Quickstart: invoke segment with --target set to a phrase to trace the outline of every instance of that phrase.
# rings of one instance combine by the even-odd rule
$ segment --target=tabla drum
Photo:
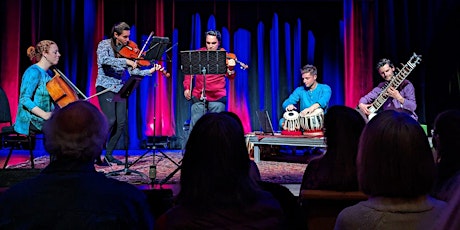
[[[300,130],[300,124],[299,117],[299,113],[295,111],[286,111],[283,116],[285,120],[284,124],[283,125],[283,130],[294,131],[296,131]]]
[[[287,111],[283,114],[283,118],[285,119],[283,124],[282,127],[283,129],[281,133],[284,135],[301,135],[300,127],[299,114],[297,111]]]
[[[315,110],[312,113],[304,115],[299,114],[299,121],[300,125],[303,130],[303,134],[308,136],[311,137],[319,137],[323,136],[324,116],[324,114],[323,109],[319,108]]]

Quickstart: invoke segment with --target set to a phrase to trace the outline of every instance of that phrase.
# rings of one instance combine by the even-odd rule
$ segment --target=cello
[[[61,108],[72,102],[79,100],[77,92],[81,94],[86,100],[87,98],[79,89],[60,71],[56,68],[54,68],[53,71],[55,74],[53,78],[48,82],[46,83],[46,87],[51,97],[56,104]]]
[[[53,68],[54,76],[51,80],[46,83],[46,87],[50,95],[53,100],[61,109],[70,103],[79,100],[78,94],[82,95],[84,100],[88,100],[93,97],[100,95],[111,90],[116,87],[106,89],[89,97],[87,97],[67,78],[61,71],[56,68]]]

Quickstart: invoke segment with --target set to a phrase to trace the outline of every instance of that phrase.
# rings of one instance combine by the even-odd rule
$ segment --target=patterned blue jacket
[[[54,109],[54,105],[45,84],[52,78],[44,69],[35,64],[27,68],[22,77],[22,81],[20,89],[20,94],[17,113],[14,128],[15,131],[21,134],[28,135],[29,133],[30,122],[40,130],[41,130],[44,122],[44,119],[32,113],[31,110],[37,106],[46,112],[50,112]]]
[[[125,77],[131,75],[144,76],[151,75],[149,69],[142,70],[138,68],[134,69],[130,68],[126,63],[126,58],[117,58],[111,45],[111,38],[100,41],[98,45],[97,52],[97,57],[98,75],[96,81],[96,87],[101,86],[107,89],[112,87],[111,91],[117,94],[122,87],[127,77]],[[129,75],[125,74],[127,69],[129,69]]]

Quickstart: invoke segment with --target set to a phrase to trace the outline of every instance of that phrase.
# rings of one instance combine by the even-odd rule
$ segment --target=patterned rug
[[[178,167],[182,158],[182,151],[163,151],[163,153],[157,151],[154,158],[153,152],[145,152],[144,156],[140,153],[128,157],[128,162],[134,163],[128,167],[115,165],[102,167],[96,165],[96,170],[105,173],[108,177],[112,177],[133,184],[148,184],[152,181],[149,177],[149,168],[155,161],[156,167],[156,178],[154,182],[164,184],[173,184],[178,183],[180,176],[180,170]],[[300,184],[307,164],[273,161],[259,161],[257,165],[261,174],[262,180],[282,184]],[[39,169],[44,168],[49,162],[49,157],[46,155],[34,158],[35,167]],[[14,165],[6,167],[10,169],[30,168],[30,162],[27,161]],[[125,163],[125,157],[119,155],[114,156]]]

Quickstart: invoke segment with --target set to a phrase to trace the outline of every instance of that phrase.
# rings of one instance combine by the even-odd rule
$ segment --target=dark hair
[[[441,184],[451,177],[460,170],[460,110],[456,109],[450,109],[438,114],[436,118],[434,123],[433,138],[433,145],[436,150],[437,154],[440,159],[438,166],[438,184]]]
[[[45,121],[43,128],[43,132],[45,137],[44,142],[45,148],[50,155],[56,156],[57,160],[64,158],[69,159],[74,159],[87,162],[93,162],[95,158],[100,156],[105,142],[108,129],[106,118],[93,104],[85,101],[77,101],[71,103],[64,107],[53,112],[49,120]]]
[[[320,159],[330,163],[331,165],[330,169],[340,173],[340,175],[331,171],[329,175],[334,175],[329,180],[331,184],[342,188],[353,189],[358,189],[357,176],[356,161],[360,136],[365,125],[366,124],[364,119],[357,110],[343,105],[334,105],[328,109],[324,119],[324,129],[327,146],[326,154]]]
[[[217,36],[216,37],[219,42],[221,42],[221,33],[217,30],[207,30],[209,31],[205,32],[205,36],[209,35],[213,36]]]
[[[118,34],[123,34],[121,33],[125,30],[130,30],[130,26],[125,22],[120,22],[114,25],[113,26],[111,30],[111,34],[110,34],[112,38],[114,36],[115,32]]]
[[[185,206],[193,208],[200,208],[237,206],[239,205],[244,206],[256,199],[254,191],[258,189],[257,185],[249,178],[250,161],[241,125],[232,117],[224,113],[207,113],[201,117],[193,128],[187,141],[182,164],[180,183],[181,188],[177,198],[177,202]]]
[[[394,66],[392,62],[389,59],[383,58],[379,60],[376,66],[377,71],[382,67],[387,64],[392,68],[394,68]]]
[[[250,160],[250,168],[249,173],[250,177],[256,181],[261,181],[261,175],[258,167],[256,163],[252,160]],[[236,113],[229,111],[223,111],[219,113],[225,114],[235,119],[241,127],[244,133],[244,127],[242,122],[240,118]],[[248,154],[249,154],[249,150],[248,141],[247,143],[245,139],[245,143],[248,150]]]
[[[392,110],[386,110],[381,112],[368,122],[361,135],[357,161],[358,179],[361,190],[366,194],[372,196],[411,198],[422,195],[428,194],[432,188],[435,176],[435,164],[428,140],[422,128],[418,122],[407,114]]]

